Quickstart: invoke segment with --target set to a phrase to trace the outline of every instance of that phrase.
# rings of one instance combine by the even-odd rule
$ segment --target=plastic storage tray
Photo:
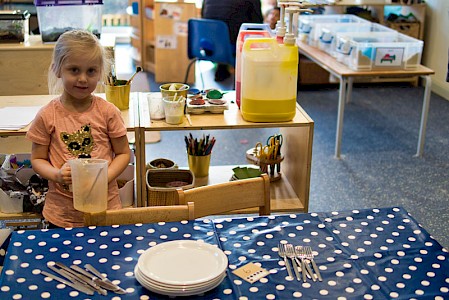
[[[363,23],[356,26],[343,23],[329,23],[321,25],[319,29],[319,35],[318,48],[326,52],[335,57],[336,57],[336,40],[337,34],[349,32],[395,32],[394,30],[382,25],[375,23]]]
[[[381,70],[411,70],[415,69],[420,65],[423,47],[423,41],[418,40],[400,33],[394,31],[392,32],[379,32],[357,33],[351,33],[337,34],[337,43],[338,55],[336,59],[349,66],[352,69],[358,71]]]
[[[25,42],[28,40],[29,32],[29,22],[30,14],[27,10],[23,11],[19,10],[13,10],[9,11],[0,11],[0,43],[16,43]]]
[[[214,100],[214,99],[210,100],[212,103],[209,102],[209,99],[205,98],[203,98],[203,99],[205,103],[201,105],[192,105],[191,103],[192,99],[187,99],[187,103],[186,110],[188,113],[195,114],[201,114],[206,112],[215,113],[223,113],[225,109],[226,111],[228,108],[228,101],[225,99]],[[215,101],[216,102],[220,101],[224,102],[221,104],[211,104]]]
[[[371,23],[370,21],[361,18],[354,15],[346,14],[331,14],[329,15],[300,15],[298,19],[298,35],[301,40],[307,42],[309,45],[317,47],[320,38],[321,32],[321,27],[327,25],[332,24],[332,26],[336,26],[352,28],[354,32],[359,30],[361,24],[366,24],[363,26],[369,27]],[[369,31],[368,29],[365,31]]]
[[[100,38],[100,35],[102,27],[102,0],[35,0],[35,2],[42,39],[43,43],[51,43],[56,42],[60,35],[67,31],[75,29],[83,29],[88,30]]]

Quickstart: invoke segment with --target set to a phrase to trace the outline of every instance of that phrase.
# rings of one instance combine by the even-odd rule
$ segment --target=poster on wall
[[[181,6],[174,4],[172,4],[162,3],[160,7],[159,14],[160,17],[168,18],[171,19],[178,20],[180,19],[182,14],[182,10],[183,10]]]
[[[156,38],[156,48],[163,49],[176,49],[177,47],[177,39],[175,35],[158,35]]]
[[[176,35],[183,36],[187,36],[188,28],[188,24],[185,22],[175,22],[173,26],[173,31]]]

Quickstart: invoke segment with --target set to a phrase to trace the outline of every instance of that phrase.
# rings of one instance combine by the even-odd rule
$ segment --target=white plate
[[[221,274],[217,277],[205,282],[195,284],[183,285],[174,285],[163,283],[156,281],[153,280],[147,277],[142,273],[137,265],[136,266],[134,270],[135,275],[140,277],[142,281],[145,281],[148,285],[152,285],[159,286],[163,288],[176,289],[188,289],[205,287],[209,285],[214,283],[216,281],[221,281],[222,279],[226,274],[226,272],[225,272]]]
[[[226,271],[228,259],[221,249],[217,247],[203,242],[186,240],[179,240],[162,243],[146,250],[139,258],[137,263],[141,273],[149,279],[165,284],[172,285],[193,285],[209,281],[216,278]]]
[[[221,283],[226,276],[226,273],[221,274],[220,276],[206,283],[200,285],[190,286],[178,286],[180,285],[174,286],[162,285],[158,283],[151,282],[144,278],[140,271],[136,267],[135,273],[135,277],[138,282],[144,287],[153,291],[157,291],[160,293],[174,292],[179,293],[201,293],[209,290],[215,287],[220,283]]]

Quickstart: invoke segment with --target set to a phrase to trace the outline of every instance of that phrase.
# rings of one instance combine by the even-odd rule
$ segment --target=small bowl
[[[177,165],[172,161],[168,159],[162,158],[158,158],[153,160],[147,164],[147,169],[173,169],[177,168]]]

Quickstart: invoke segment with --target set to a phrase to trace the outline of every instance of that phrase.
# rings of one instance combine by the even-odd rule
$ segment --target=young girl
[[[56,43],[48,77],[50,94],[54,94],[62,88],[61,95],[43,107],[36,116],[26,137],[32,141],[31,162],[34,170],[43,177],[49,180],[49,190],[47,194],[43,211],[43,215],[52,227],[78,227],[83,226],[83,213],[74,209],[73,202],[73,195],[68,187],[71,183],[71,169],[66,161],[77,158],[101,158],[109,161],[108,172],[108,209],[120,209],[121,205],[116,179],[126,167],[130,159],[130,151],[126,134],[126,127],[118,109],[112,104],[92,94],[101,79],[103,82],[110,64],[104,49],[95,35],[86,31],[74,30],[62,34]]]

